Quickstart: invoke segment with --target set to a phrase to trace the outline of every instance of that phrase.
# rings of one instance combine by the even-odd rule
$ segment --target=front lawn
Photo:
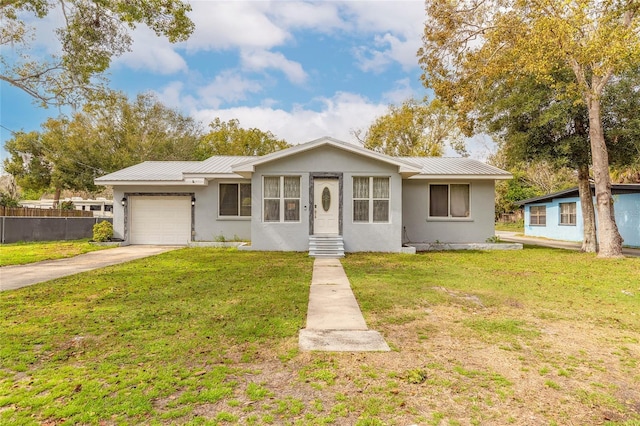
[[[108,248],[108,247],[93,245],[89,243],[87,239],[82,240],[60,241],[38,242],[25,242],[5,244],[0,244],[0,266],[17,265],[49,260],[71,257],[89,252]]]
[[[638,425],[640,414],[640,259],[602,261],[589,254],[545,248],[531,248],[514,252],[449,252],[412,255],[353,254],[342,260],[370,328],[380,331],[394,350],[389,353],[299,353],[298,331],[305,323],[312,263],[305,253],[269,253],[214,249],[185,249],[0,294],[0,424],[334,424],[338,425],[477,424],[503,425],[596,424]]]

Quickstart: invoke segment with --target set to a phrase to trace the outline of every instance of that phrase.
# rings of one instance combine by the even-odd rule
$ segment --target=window
[[[363,223],[389,223],[389,177],[353,177],[353,221]]]
[[[433,184],[429,186],[429,217],[438,217],[465,218],[470,216],[470,184]]]
[[[263,219],[266,222],[300,222],[300,176],[264,176],[263,183],[264,214]]]
[[[575,201],[570,203],[560,203],[560,225],[576,225],[576,205]]]
[[[546,226],[546,206],[530,206],[530,225],[541,226]]]
[[[219,186],[219,216],[224,217],[251,217],[251,184],[247,183],[221,183]]]

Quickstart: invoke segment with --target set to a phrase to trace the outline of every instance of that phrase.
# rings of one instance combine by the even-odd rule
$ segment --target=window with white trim
[[[264,205],[263,220],[266,222],[300,222],[300,176],[263,176],[263,195]]]
[[[389,196],[390,192],[389,185],[389,177],[353,177],[353,221],[357,223],[389,223]]]
[[[530,206],[530,219],[529,223],[533,226],[546,226],[546,206]]]
[[[470,216],[470,184],[429,184],[429,217],[436,218],[466,218]]]
[[[219,183],[219,217],[251,217],[251,183]]]
[[[560,209],[560,225],[571,225],[576,226],[576,202],[571,202],[569,203],[559,203]]]

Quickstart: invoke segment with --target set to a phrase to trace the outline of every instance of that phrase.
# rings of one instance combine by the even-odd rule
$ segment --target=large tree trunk
[[[53,203],[53,208],[59,208],[59,202],[61,194],[61,188],[57,187],[58,188],[55,188]]]
[[[580,165],[578,169],[578,186],[583,222],[583,241],[581,251],[586,252],[597,252],[598,247],[597,240],[595,218],[595,214],[592,195],[589,180],[589,165]]]
[[[587,101],[589,116],[589,130],[595,186],[595,193],[598,216],[598,230],[599,252],[598,257],[607,258],[623,257],[622,250],[622,239],[619,233],[615,220],[613,200],[611,190],[608,155],[602,127],[600,104],[599,96],[587,96]]]

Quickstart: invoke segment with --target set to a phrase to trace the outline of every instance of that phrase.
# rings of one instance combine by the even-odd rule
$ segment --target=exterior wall
[[[623,244],[627,246],[636,247],[640,247],[640,192],[633,194],[623,194],[613,195],[614,203],[614,208],[617,226],[622,237],[624,239]]]
[[[323,146],[310,151],[304,152],[258,166],[252,178],[252,219],[251,224],[252,248],[256,250],[281,250],[308,251],[311,217],[313,212],[309,186],[311,173],[342,173],[343,183],[342,233],[346,252],[367,251],[379,251],[384,252],[401,251],[401,225],[402,183],[396,166],[366,158],[329,146]],[[264,175],[297,175],[301,177],[301,201],[300,222],[290,223],[263,223],[262,183]],[[390,178],[390,223],[353,223],[353,205],[352,200],[353,176],[384,176]]]
[[[218,219],[218,182],[248,182],[248,180],[238,180],[216,180],[210,181],[208,186],[140,186],[114,187],[114,217],[113,221],[115,237],[124,239],[125,231],[124,209],[120,201],[125,194],[136,193],[193,193],[196,199],[194,215],[194,227],[195,233],[193,237],[194,241],[214,241],[222,237],[228,240],[236,238],[249,241],[251,237],[250,219]]]
[[[530,236],[542,237],[560,240],[581,242],[583,238],[583,219],[579,197],[560,198],[544,203],[533,203],[525,206],[525,235]],[[623,246],[640,247],[640,193],[633,194],[619,194],[613,195],[616,221],[620,234],[624,240]],[[576,202],[576,225],[560,225],[560,210],[559,203]],[[546,226],[530,226],[530,206],[546,205]],[[596,211],[596,227],[597,225],[597,209]]]
[[[550,202],[542,203],[535,203],[525,206],[525,224],[524,233],[529,236],[542,237],[568,241],[582,241],[583,237],[583,219],[579,197],[555,199]],[[560,203],[570,203],[576,201],[576,225],[560,225]],[[530,225],[530,206],[546,206],[546,226],[536,225]]]
[[[488,239],[494,236],[495,206],[495,189],[493,180],[483,181],[457,181],[411,179],[403,181],[403,210],[404,242],[425,243],[441,242],[446,243],[484,243]],[[446,183],[470,183],[470,217],[457,219],[452,218],[432,219],[428,217],[429,199],[428,184],[443,184]]]

